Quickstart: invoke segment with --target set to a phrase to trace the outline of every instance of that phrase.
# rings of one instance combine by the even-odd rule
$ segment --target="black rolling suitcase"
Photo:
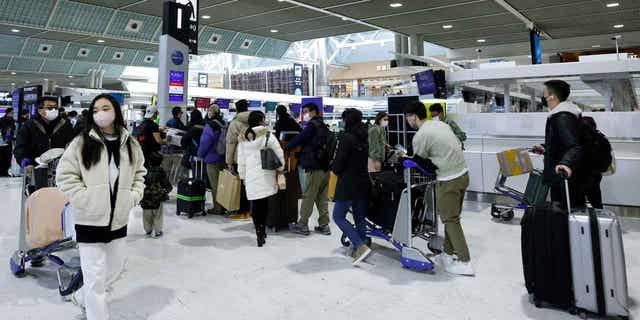
[[[567,211],[555,204],[544,204],[535,206],[530,206],[526,209],[525,214],[521,222],[521,243],[524,277],[527,290],[532,296],[536,307],[541,307],[543,303],[548,304],[571,311],[575,311],[572,281],[571,257],[569,237],[569,228]]]
[[[178,182],[177,199],[177,205],[176,214],[181,216],[181,213],[186,213],[190,219],[196,214],[199,213],[206,216],[205,203],[205,199],[206,185],[203,178],[204,174],[204,162],[200,159],[194,158],[194,163],[193,168],[190,172],[191,177],[182,180]]]
[[[287,188],[286,190],[281,190],[275,195],[269,199],[269,207],[267,219],[267,226],[277,232],[281,230],[287,230],[290,223],[297,222],[298,216],[298,202],[301,196],[300,184],[297,171],[285,173]]]

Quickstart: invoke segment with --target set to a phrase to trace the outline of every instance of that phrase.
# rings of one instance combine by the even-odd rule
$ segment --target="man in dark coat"
[[[550,110],[546,124],[545,137],[545,144],[533,147],[535,152],[544,153],[544,183],[550,186],[552,201],[561,203],[562,207],[566,208],[566,196],[564,190],[564,182],[560,175],[563,171],[569,179],[570,199],[572,208],[579,208],[585,206],[584,192],[580,182],[582,173],[580,165],[582,160],[583,150],[580,139],[581,129],[580,119],[581,111],[576,105],[566,100],[570,94],[570,85],[560,80],[550,80],[545,83],[544,96]]]
[[[24,123],[18,132],[14,154],[16,160],[23,167],[36,164],[35,159],[48,150],[56,148],[65,148],[75,136],[74,130],[68,121],[59,117],[58,104],[58,98],[54,96],[45,96],[39,101],[38,114],[32,119]]]

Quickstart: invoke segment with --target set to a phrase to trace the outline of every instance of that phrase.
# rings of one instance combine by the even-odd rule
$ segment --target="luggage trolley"
[[[543,182],[543,174],[540,170],[534,169],[529,153],[531,150],[524,148],[506,150],[497,154],[500,169],[495,184],[495,190],[499,193],[512,199],[518,203],[514,206],[500,204],[493,202],[491,208],[491,216],[502,221],[510,221],[514,216],[514,210],[519,209],[523,210],[532,205],[538,205],[545,202],[549,188]],[[529,176],[524,193],[510,187],[506,185],[508,178],[529,173]]]
[[[67,266],[63,260],[53,253],[77,247],[73,239],[73,224],[71,220],[71,212],[69,204],[65,204],[61,211],[61,221],[62,237],[44,246],[34,248],[29,245],[27,239],[27,231],[31,222],[27,214],[27,202],[35,197],[36,192],[41,189],[55,187],[55,173],[59,160],[65,149],[51,149],[35,160],[39,165],[35,167],[27,167],[23,176],[22,188],[21,192],[22,196],[20,215],[19,244],[17,249],[10,258],[9,264],[11,272],[17,277],[24,277],[26,273],[26,264],[29,263],[31,267],[42,267],[47,259],[61,267],[57,270],[59,285],[59,291],[62,296],[67,296],[82,286],[82,276],[79,268]]]
[[[427,171],[412,160],[403,160],[402,165],[406,188],[402,191],[393,229],[391,234],[385,231],[383,227],[376,224],[368,218],[366,222],[366,233],[368,237],[381,239],[390,242],[401,254],[400,261],[404,267],[421,271],[433,270],[434,264],[425,253],[412,245],[415,237],[422,238],[428,242],[427,247],[432,252],[437,253],[441,252],[443,240],[438,234],[435,177],[433,173]],[[351,246],[346,235],[342,235],[341,242],[344,246]]]

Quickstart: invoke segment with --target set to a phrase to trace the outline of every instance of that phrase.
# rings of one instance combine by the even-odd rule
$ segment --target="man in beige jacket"
[[[248,110],[248,101],[243,99],[236,102],[235,105],[237,114],[230,124],[227,130],[226,152],[225,156],[228,169],[237,174],[238,170],[237,166],[238,164],[237,153],[239,140],[238,137],[245,134],[245,133],[248,128],[248,118],[250,113]],[[247,199],[244,185],[244,181],[241,190],[241,198],[240,209],[238,213],[230,215],[229,218],[236,220],[250,220],[250,212],[249,203]]]

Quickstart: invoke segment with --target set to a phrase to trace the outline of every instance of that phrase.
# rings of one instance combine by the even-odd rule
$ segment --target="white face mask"
[[[309,113],[305,113],[307,114],[304,114],[303,119],[306,122],[312,121],[310,120],[312,119]]]
[[[440,121],[440,117],[438,116],[434,116],[436,117],[432,117],[432,120],[436,121]]]
[[[58,118],[59,113],[57,109],[53,109],[55,110],[46,110],[45,113],[45,119],[49,121],[52,121]]]
[[[114,122],[115,118],[115,112],[113,111],[100,111],[96,113],[94,113],[93,117],[94,121],[98,127],[103,128],[108,128]]]
[[[380,124],[380,126],[384,128],[388,127],[389,122],[387,121],[381,121]]]

